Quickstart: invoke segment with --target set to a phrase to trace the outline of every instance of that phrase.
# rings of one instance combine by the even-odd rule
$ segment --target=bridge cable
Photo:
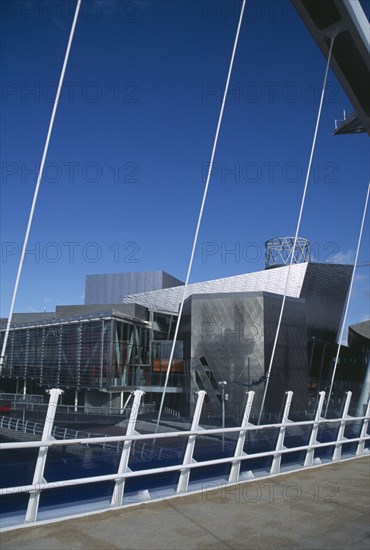
[[[360,248],[361,244],[362,236],[366,215],[369,197],[370,189],[370,183],[369,181],[365,203],[362,220],[358,241],[353,269],[346,303],[344,314],[343,314],[338,344],[337,352],[334,365],[333,370],[329,392],[327,396],[327,400],[325,412],[325,419],[327,415],[336,372],[339,359],[339,356],[342,343],[343,334],[351,296],[352,290],[358,258]]]
[[[82,0],[77,0],[77,3],[64,60],[50,120],[42,157],[38,173],[34,194],[23,244],[14,288],[2,348],[0,358],[0,376],[1,373],[6,351],[10,328],[12,322],[13,314],[18,288],[23,266],[35,209],[41,181],[52,132],[56,113],[62,89],[63,83],[76,26],[81,3]]]
[[[231,58],[228,73],[227,79],[223,95],[220,112],[215,135],[213,145],[202,201],[199,214],[189,263],[178,314],[173,341],[170,354],[161,400],[156,426],[156,434],[158,429],[163,407],[167,387],[172,364],[182,313],[193,262],[196,247],[205,204],[207,196],[218,139],[226,101],[228,92],[229,84],[233,67],[243,16],[245,10],[246,0],[243,0]]]
[[[296,230],[295,234],[293,247],[287,273],[283,298],[276,332],[272,352],[266,377],[266,381],[260,410],[258,420],[258,425],[260,423],[263,412],[271,374],[272,367],[280,331],[281,324],[285,306],[291,269],[292,266],[300,228],[303,211],[308,185],[313,157],[315,149],[318,130],[325,93],[327,80],[335,35],[332,35],[323,84],[316,123],[306,176]]]

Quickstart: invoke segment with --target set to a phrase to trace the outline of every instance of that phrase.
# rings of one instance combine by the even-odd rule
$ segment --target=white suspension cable
[[[359,253],[361,244],[363,231],[366,215],[369,197],[370,189],[370,182],[369,182],[362,219],[362,221],[358,240],[354,264],[347,298],[346,303],[344,314],[342,320],[338,345],[331,381],[330,388],[327,396],[327,400],[325,412],[325,419],[327,415],[332,391],[340,352],[342,339],[351,296],[352,290],[358,258]]]
[[[62,88],[69,57],[71,47],[74,35],[81,3],[82,0],[77,0],[75,12],[61,73],[53,107],[50,121],[39,170],[34,193],[24,240],[22,247],[20,259],[14,288],[3,342],[0,359],[0,375],[1,375],[9,334],[20,279],[24,262],[25,255],[32,223],[43,172],[48,150],[56,113]]]
[[[178,316],[175,329],[174,337],[171,349],[164,385],[159,411],[156,426],[156,434],[157,432],[161,416],[172,363],[180,324],[182,313],[193,262],[199,232],[210,181],[215,154],[226,101],[227,97],[229,84],[232,72],[243,16],[245,10],[246,0],[243,0],[236,34],[228,72],[227,79],[221,105],[211,156],[203,197],[198,218],[193,244],[182,296],[179,308]]]
[[[260,423],[265,403],[276,349],[280,331],[281,324],[284,311],[287,294],[289,279],[300,228],[303,211],[308,185],[317,136],[326,87],[327,78],[329,69],[333,45],[335,36],[331,36],[331,42],[326,67],[319,107],[314,134],[309,160],[305,181],[304,188],[298,219],[294,240],[293,248],[287,272],[283,298],[276,332],[272,352],[266,377],[266,381],[258,421],[258,425]]]

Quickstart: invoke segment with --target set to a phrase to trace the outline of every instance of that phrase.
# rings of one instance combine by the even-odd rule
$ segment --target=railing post
[[[126,436],[132,436],[135,432],[135,427],[139,410],[139,408],[142,396],[145,392],[141,390],[135,390],[134,395],[134,401],[132,406],[127,428]],[[112,495],[111,504],[112,507],[121,506],[123,498],[125,482],[125,478],[120,478],[116,480]],[[132,441],[130,440],[123,441],[124,442],[117,474],[125,473],[127,471]]]
[[[367,431],[369,421],[370,411],[370,398],[369,398],[366,409],[365,416],[368,418],[364,418],[360,435],[360,438],[365,438]],[[356,456],[359,456],[364,454],[365,447],[365,443],[364,439],[363,439],[358,442],[358,443],[356,451]]]
[[[281,458],[281,453],[279,453],[284,447],[284,441],[286,429],[286,426],[281,426],[280,428],[272,463],[270,471],[270,474],[278,474],[280,470]],[[285,424],[289,422],[288,418],[292,399],[293,395],[293,391],[288,391],[287,394],[286,401],[282,418],[282,423]]]
[[[347,418],[348,412],[349,407],[352,395],[352,391],[348,391],[347,394],[339,429],[338,431],[337,442],[335,445],[334,453],[333,454],[332,461],[336,461],[340,460],[341,456],[342,447],[342,443],[339,443],[343,438],[346,425],[345,419]]]
[[[41,441],[50,441],[59,396],[63,391],[59,389],[50,389],[50,397],[43,430],[42,434]],[[43,477],[48,450],[48,446],[40,446],[35,468],[33,479],[33,485],[41,485],[44,479]],[[25,523],[31,523],[36,521],[38,511],[41,489],[36,489],[32,491],[31,490],[25,518]]]
[[[234,459],[231,466],[228,483],[234,483],[238,482],[240,470],[241,460],[236,460],[244,454],[243,451],[246,434],[247,426],[248,428],[249,419],[255,393],[254,391],[250,391],[246,393],[248,396],[241,425],[241,429],[239,433],[237,442],[234,454]]]
[[[320,391],[319,394],[319,402],[317,406],[315,417],[310,436],[309,444],[309,448],[307,450],[304,465],[304,467],[309,467],[313,465],[314,455],[314,448],[310,448],[317,442],[317,437],[321,416],[322,411],[325,399],[325,391]]]
[[[179,480],[176,492],[180,493],[187,492],[188,485],[190,476],[190,469],[185,467],[193,461],[193,453],[196,439],[196,435],[189,435],[188,441],[183,461],[184,468],[180,470]],[[191,431],[197,431],[199,427],[199,422],[203,405],[204,399],[206,392],[203,390],[199,390],[201,391],[197,392],[198,397],[195,410],[191,427]]]

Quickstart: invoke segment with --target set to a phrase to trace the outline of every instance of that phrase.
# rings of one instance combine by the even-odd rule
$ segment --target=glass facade
[[[153,314],[152,322],[148,323],[112,317],[106,318],[75,320],[49,323],[43,325],[13,328],[10,333],[2,376],[6,378],[30,381],[34,380],[40,387],[49,387],[103,389],[135,388],[139,386],[158,386],[163,385],[168,363],[172,341],[167,339],[173,335],[175,323],[172,315]],[[176,344],[172,370],[169,382],[178,388],[184,385],[183,343],[179,340]],[[3,330],[0,335],[0,344],[4,336]]]
[[[113,319],[112,324],[112,332],[113,336],[112,347],[112,353],[113,359],[112,363],[111,380],[108,381],[108,386],[122,387],[125,386],[140,386],[145,384],[144,371],[150,367],[150,330],[146,327],[128,324]]]
[[[354,414],[361,393],[366,382],[366,375],[370,359],[370,340],[367,335],[363,336],[355,332],[356,325],[349,327],[349,333],[348,346],[342,345],[340,350],[332,392],[332,400],[336,403],[340,403],[346,391],[352,391],[352,396],[350,412]],[[314,338],[308,344],[309,370],[309,393],[311,401],[315,404],[317,392],[321,391],[329,391],[338,348],[338,344],[318,340]],[[370,320],[363,324],[369,326]]]
[[[23,328],[15,328],[10,333],[2,376],[5,378],[35,380],[38,385],[45,387],[73,387],[78,388],[97,387],[101,388],[108,375],[110,363],[110,320],[100,319],[94,321],[59,323]],[[0,338],[1,343],[5,334],[2,330]]]

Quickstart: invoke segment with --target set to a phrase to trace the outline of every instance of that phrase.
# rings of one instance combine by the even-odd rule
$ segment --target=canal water
[[[106,481],[66,487],[62,482],[71,479],[112,474],[118,470],[121,451],[113,448],[104,448],[100,445],[76,446],[69,447],[49,448],[44,476],[48,483],[55,483],[55,488],[43,491],[40,498],[40,509],[81,502],[111,498],[114,481]],[[24,486],[32,483],[38,449],[31,448],[22,450],[2,450],[0,454],[0,484],[2,488],[9,488],[9,493],[2,497],[0,511],[1,517],[26,512],[29,493],[12,493],[10,487],[17,486]],[[136,445],[130,454],[129,468],[134,471],[142,469],[152,469],[182,463],[188,437],[176,438],[176,446],[158,449],[148,439],[145,448]],[[234,456],[237,435],[233,439],[227,438],[223,444],[220,437],[197,437],[193,458],[198,462]],[[162,488],[176,488],[179,472],[169,472],[127,479],[125,486],[125,496],[134,495],[140,491]],[[249,454],[274,450],[279,430],[271,428],[266,435],[256,431],[248,433],[243,451]],[[191,471],[190,482],[205,482],[217,478],[227,478],[230,470],[230,464],[219,465],[196,468]],[[242,460],[241,473],[252,470],[255,475],[259,472],[268,472],[271,466],[272,456]],[[287,429],[284,445],[288,448],[308,444],[310,432],[308,426],[307,429]],[[287,453],[282,456],[282,466],[292,463],[304,463],[305,451]],[[320,442],[331,441],[336,435],[338,427],[327,429],[321,428],[317,437]],[[334,449],[333,445],[316,450],[315,456],[324,460],[332,456]],[[360,426],[346,429],[345,437],[358,437]],[[356,444],[345,444],[342,452],[355,452]]]

